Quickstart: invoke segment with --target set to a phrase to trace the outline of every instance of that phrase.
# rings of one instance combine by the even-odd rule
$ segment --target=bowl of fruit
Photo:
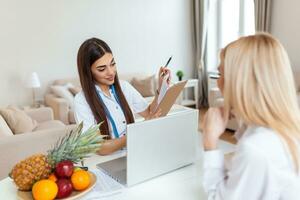
[[[28,200],[35,199],[39,200],[56,199],[76,199],[82,196],[91,190],[94,186],[96,182],[96,177],[93,173],[86,170],[86,168],[74,167],[73,161],[65,160],[67,161],[62,161],[57,164],[53,173],[51,173],[47,179],[42,179],[38,181],[33,184],[32,191],[18,191],[18,195],[20,199]]]
[[[18,196],[20,199],[29,200],[33,199],[38,200],[67,199],[76,199],[81,197],[92,189],[96,182],[96,176],[85,167],[77,167],[76,165],[91,154],[97,152],[101,146],[104,137],[99,132],[99,128],[100,124],[91,128],[84,132],[82,132],[82,123],[80,125],[58,141],[55,145],[54,148],[48,151],[47,155],[41,154],[33,155],[15,165],[10,174],[10,175],[18,189]]]

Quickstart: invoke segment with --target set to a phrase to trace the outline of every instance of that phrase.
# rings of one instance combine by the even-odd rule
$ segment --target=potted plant
[[[179,81],[181,81],[183,76],[184,76],[184,74],[182,70],[178,70],[176,73],[176,77],[177,76]]]

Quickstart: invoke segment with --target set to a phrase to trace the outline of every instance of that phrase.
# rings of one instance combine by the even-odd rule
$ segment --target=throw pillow
[[[77,86],[77,88],[75,85],[74,87],[70,87],[69,90],[73,95],[74,96],[82,90],[82,88]]]
[[[153,75],[148,77],[147,77],[143,79],[139,79],[134,77],[131,82],[132,86],[144,97],[154,96],[155,94],[155,75]]]
[[[1,113],[0,115],[0,140],[1,138],[1,137],[8,136],[12,136],[13,134],[13,132],[12,132],[4,118],[1,116]]]
[[[4,109],[0,109],[0,112],[2,116],[3,117],[13,133],[16,134],[18,134],[26,132],[31,132],[37,126],[37,122],[34,120],[29,116],[22,110],[18,109],[20,108],[10,106]]]
[[[73,109],[74,102],[74,98],[73,94],[69,91],[69,88],[72,86],[69,84],[65,84],[67,85],[55,85],[51,86],[51,89],[53,93],[57,96],[65,99],[68,103],[71,109],[72,107]]]

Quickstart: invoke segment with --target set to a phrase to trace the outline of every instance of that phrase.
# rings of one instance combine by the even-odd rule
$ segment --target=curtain
[[[271,8],[272,0],[254,0],[255,18],[255,30],[258,31],[270,32],[271,13]]]
[[[207,68],[204,62],[205,62],[204,56],[205,56],[206,43],[207,33],[207,23],[208,1],[206,0],[193,0],[193,19],[194,33],[195,55],[195,70],[194,70],[196,77],[199,81],[199,99],[198,99],[200,108],[201,107],[207,107],[208,105],[208,87],[207,72]]]

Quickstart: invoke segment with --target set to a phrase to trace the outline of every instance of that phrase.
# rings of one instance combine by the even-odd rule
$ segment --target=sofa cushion
[[[70,110],[68,114],[70,124],[76,124],[75,115],[74,114],[74,110]]]
[[[4,119],[0,114],[0,138],[6,136],[12,136],[13,134],[13,133]]]
[[[56,96],[61,97],[65,99],[66,99],[69,104],[70,108],[73,108],[74,102],[74,98],[73,94],[69,91],[69,88],[72,87],[72,84],[66,84],[64,85],[55,85],[51,86],[51,89],[52,91]]]
[[[75,86],[78,87],[76,86],[80,87],[81,86],[79,78],[75,77],[77,78],[70,78],[58,79],[53,82],[53,85],[65,85],[69,83],[70,83]]]
[[[26,132],[30,132],[37,126],[37,122],[31,118],[22,110],[16,107],[8,106],[10,107],[8,107],[4,109],[0,109],[0,112],[3,117],[13,133],[16,134],[18,134]]]
[[[133,78],[131,82],[132,86],[144,97],[154,96],[155,94],[155,76],[153,75],[148,77],[147,77],[143,79],[140,79],[136,77]]]
[[[38,124],[36,128],[35,127],[34,131],[46,130],[49,129],[58,128],[62,128],[66,126],[60,121],[58,120],[52,120],[50,121],[46,121]]]
[[[73,95],[74,96],[82,90],[82,88],[78,86],[72,86],[74,87],[70,87],[69,90]]]

